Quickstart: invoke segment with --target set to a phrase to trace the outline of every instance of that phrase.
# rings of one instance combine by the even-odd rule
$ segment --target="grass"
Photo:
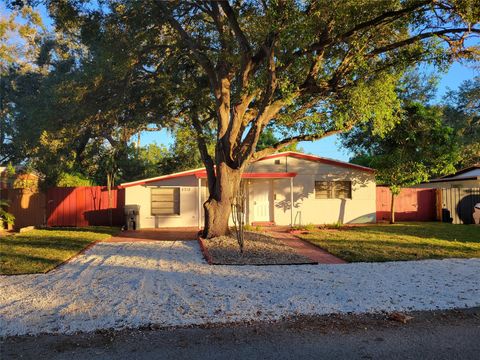
[[[8,275],[34,273],[43,273],[52,269],[64,261],[75,255],[92,242],[104,240],[110,237],[118,232],[118,228],[104,227],[89,227],[87,228],[61,228],[34,230],[28,232],[9,235],[0,234],[0,275]]]
[[[297,235],[302,238],[349,262],[377,262],[428,259],[457,258],[480,258],[480,226],[468,225],[455,225],[443,223],[400,223],[393,225],[381,224],[368,226],[346,227],[339,229],[325,229],[313,231],[307,234]]]

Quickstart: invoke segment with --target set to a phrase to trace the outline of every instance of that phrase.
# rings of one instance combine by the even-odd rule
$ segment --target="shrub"
[[[87,178],[83,175],[78,173],[61,173],[56,183],[56,186],[61,187],[67,187],[88,186],[92,186],[93,184],[91,180]]]
[[[14,223],[15,218],[12,214],[7,212],[5,208],[6,208],[10,205],[9,204],[8,202],[4,200],[0,200],[0,219],[2,223],[6,223],[9,225],[13,225]]]
[[[313,231],[318,228],[317,227],[316,225],[312,223],[309,223],[305,225],[296,225],[292,227],[292,230],[303,231]]]
[[[316,229],[317,227],[312,223],[310,223],[306,225],[302,228],[307,231],[312,231]]]
[[[249,224],[245,224],[244,226],[244,230],[247,231],[253,231],[254,229],[254,227],[253,226]]]
[[[339,229],[343,227],[343,223],[341,221],[337,221],[337,222],[330,224],[326,225],[326,228],[333,229]]]

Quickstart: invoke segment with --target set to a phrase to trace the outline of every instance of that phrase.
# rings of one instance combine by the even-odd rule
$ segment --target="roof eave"
[[[333,165],[351,168],[368,172],[375,173],[376,171],[375,169],[363,166],[341,161],[322,157],[314,155],[305,154],[292,151],[288,151],[265,156],[255,161],[255,162],[264,160],[269,159],[273,159],[279,157],[289,156],[301,159],[313,161],[321,162]]]

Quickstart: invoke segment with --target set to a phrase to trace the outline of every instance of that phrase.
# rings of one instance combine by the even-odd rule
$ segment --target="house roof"
[[[443,176],[435,179],[431,179],[430,182],[446,182],[450,181],[473,180],[480,180],[480,164],[477,164],[460,170],[453,174]]]
[[[341,161],[323,157],[312,155],[291,151],[282,152],[266,156],[257,160],[260,161],[268,159],[272,159],[280,157],[288,156],[300,159],[319,162],[336,166],[351,168],[363,171],[371,172],[375,172],[375,170],[371,168],[363,166]]]
[[[370,168],[336,160],[290,151],[274,154],[256,160],[255,162],[275,158],[288,156],[305,160],[314,161],[347,168],[352,168],[363,171],[374,172],[375,170]],[[120,184],[120,187],[124,188],[139,185],[144,185],[153,182],[194,175],[197,178],[206,178],[207,176],[205,168],[196,168],[198,169],[189,170],[171,174],[125,183]],[[270,172],[251,172],[245,171],[241,178],[289,178],[297,176],[295,172],[278,172],[274,173]]]

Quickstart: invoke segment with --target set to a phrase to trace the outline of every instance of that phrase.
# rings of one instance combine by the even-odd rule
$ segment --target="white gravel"
[[[433,260],[410,262],[370,263],[335,265],[261,266],[209,266],[203,261],[197,242],[171,242],[100,243],[73,261],[45,275],[0,276],[0,336],[46,333],[66,333],[112,328],[137,327],[151,324],[167,326],[280,318],[284,316],[303,314],[358,313],[403,310],[421,310],[472,307],[480,305],[480,259],[467,259]]]

